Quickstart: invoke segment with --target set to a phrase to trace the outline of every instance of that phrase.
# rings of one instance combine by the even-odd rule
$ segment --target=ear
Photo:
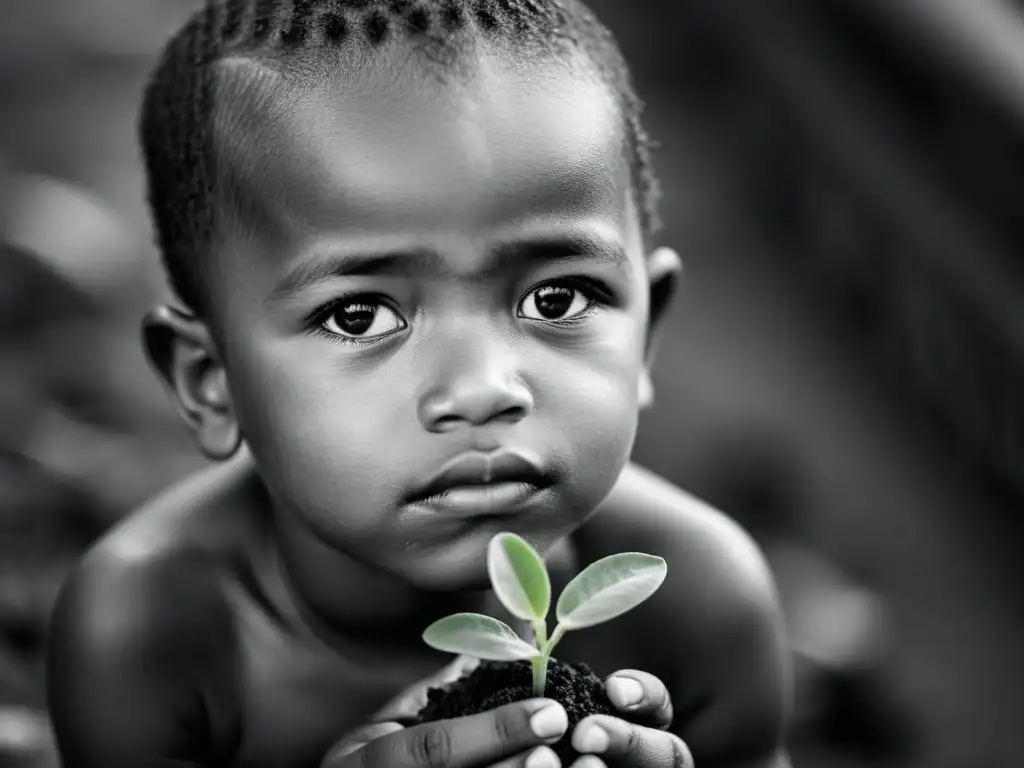
[[[656,353],[662,321],[677,291],[683,268],[681,259],[675,251],[669,248],[657,248],[647,258],[647,268],[650,286],[650,302],[644,364],[641,370],[639,385],[639,404],[641,411],[649,408],[653,403],[654,395],[651,371]]]
[[[241,435],[233,411],[225,373],[206,325],[191,314],[164,305],[148,312],[142,323],[143,344],[150,363],[161,379],[182,416],[194,432],[204,454],[215,460],[225,460],[234,455],[240,447]]]

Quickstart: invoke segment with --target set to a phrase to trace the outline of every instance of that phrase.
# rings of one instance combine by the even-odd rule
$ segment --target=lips
[[[458,495],[476,493],[495,502],[504,497],[512,498],[542,489],[552,484],[552,479],[542,468],[540,463],[523,453],[509,450],[488,453],[470,452],[456,457],[445,465],[439,473],[415,491],[410,500],[416,502],[443,500],[447,493],[452,501]],[[518,487],[520,494],[511,493],[512,487]]]

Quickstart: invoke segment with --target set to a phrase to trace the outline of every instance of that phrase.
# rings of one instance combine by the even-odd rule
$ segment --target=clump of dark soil
[[[440,688],[431,688],[427,695],[427,703],[417,715],[417,722],[422,723],[476,714],[518,701],[534,698],[532,690],[532,670],[530,661],[520,660],[509,662],[483,662],[473,671],[461,679]],[[550,658],[544,697],[558,701],[567,711],[569,727],[564,737],[552,747],[561,760],[563,766],[568,766],[580,756],[571,746],[571,734],[577,723],[590,714],[615,714],[614,707],[607,697],[603,681],[584,663],[567,663]]]

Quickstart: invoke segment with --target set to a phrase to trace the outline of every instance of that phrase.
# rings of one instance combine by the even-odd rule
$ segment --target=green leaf
[[[662,558],[646,554],[629,552],[608,556],[590,565],[570,582],[560,596],[556,608],[558,623],[567,630],[574,630],[605,622],[630,610],[649,598],[662,584],[667,574],[667,564]]]
[[[495,593],[511,614],[520,619],[534,621],[544,621],[550,608],[551,590],[549,577],[543,560],[527,541],[513,533],[498,533],[491,539],[488,549],[488,571]]]
[[[423,633],[423,640],[432,647],[445,652],[469,655],[481,659],[497,661],[508,661],[531,658],[539,654],[538,650],[517,636],[509,626],[498,620],[484,615],[471,613],[459,613],[441,619],[430,625]]]

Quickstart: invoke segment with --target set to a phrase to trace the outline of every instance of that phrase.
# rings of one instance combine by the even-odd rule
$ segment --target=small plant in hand
[[[551,603],[551,583],[543,560],[527,541],[513,533],[497,533],[489,543],[487,557],[488,572],[494,592],[512,615],[531,624],[532,643],[521,638],[507,624],[487,615],[460,612],[432,623],[423,634],[423,641],[438,650],[475,657],[485,662],[466,677],[444,687],[430,689],[426,706],[418,714],[419,723],[475,714],[516,701],[546,695],[563,705],[569,717],[569,731],[553,748],[566,766],[577,756],[570,744],[572,728],[589,714],[616,714],[605,692],[603,681],[584,663],[569,664],[553,658],[551,653],[567,631],[584,629],[614,619],[645,601],[662,585],[668,570],[663,558],[632,551],[608,556],[589,565],[566,586],[555,605],[556,625],[549,637],[547,619]]]

